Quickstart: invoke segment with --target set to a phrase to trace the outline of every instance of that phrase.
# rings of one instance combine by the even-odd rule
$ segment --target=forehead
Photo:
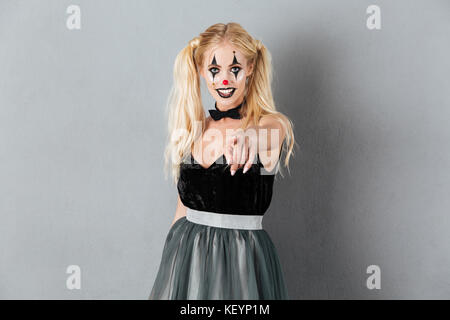
[[[210,64],[215,56],[215,58],[218,65],[225,66],[232,64],[235,55],[239,63],[246,66],[246,60],[243,54],[239,51],[240,50],[228,42],[224,42],[219,45],[209,48],[205,53],[205,58],[204,63],[206,66]]]

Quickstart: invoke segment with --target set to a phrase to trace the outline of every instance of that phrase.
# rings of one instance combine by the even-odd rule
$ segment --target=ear
[[[253,72],[254,67],[254,63],[252,63],[248,65],[248,69],[247,76],[251,76]]]
[[[204,78],[206,81],[207,79],[207,68],[205,66],[205,62],[203,61],[204,62],[200,65],[198,65],[197,69],[200,76]]]

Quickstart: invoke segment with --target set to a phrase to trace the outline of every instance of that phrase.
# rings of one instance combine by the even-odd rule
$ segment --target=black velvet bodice
[[[255,215],[263,215],[269,207],[272,197],[272,193],[275,175],[279,165],[279,161],[271,171],[266,170],[261,162],[258,153],[256,163],[253,163],[250,169],[244,175],[243,168],[238,169],[233,177],[228,166],[224,154],[218,159],[208,168],[203,168],[193,157],[191,152],[188,161],[180,163],[180,176],[177,185],[178,190],[181,201],[186,207],[197,210],[228,214]]]

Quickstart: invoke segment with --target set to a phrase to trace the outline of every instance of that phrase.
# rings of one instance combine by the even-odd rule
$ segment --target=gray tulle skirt
[[[167,235],[157,276],[150,294],[149,299],[154,300],[204,300],[247,299],[264,300],[273,299],[277,300],[288,299],[287,291],[276,249],[268,234],[265,230],[244,230],[221,228],[194,223],[182,217],[173,224]]]

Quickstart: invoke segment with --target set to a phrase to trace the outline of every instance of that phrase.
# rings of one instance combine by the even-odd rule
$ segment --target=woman
[[[262,218],[270,203],[275,175],[278,171],[282,148],[285,144],[287,151],[285,165],[288,166],[294,143],[293,126],[290,120],[275,109],[271,88],[271,64],[269,52],[259,40],[254,40],[238,23],[214,24],[192,40],[177,56],[174,68],[174,83],[169,102],[169,141],[165,152],[166,167],[171,164],[171,171],[178,190],[178,204],[173,222],[167,236],[158,273],[149,298],[150,299],[288,299],[287,292],[281,266],[273,243],[261,224]],[[200,94],[200,75],[204,79],[209,91],[215,100],[215,109],[209,110],[210,117],[205,117]]]

